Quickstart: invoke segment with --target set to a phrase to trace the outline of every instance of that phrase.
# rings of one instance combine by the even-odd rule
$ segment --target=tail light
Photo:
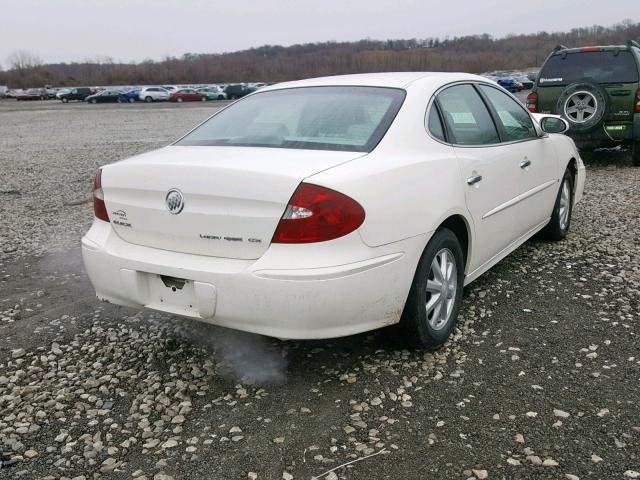
[[[640,113],[640,89],[636,92],[636,95],[635,100],[636,98],[635,111],[636,113]]]
[[[108,222],[110,221],[109,218],[104,200],[104,196],[102,188],[101,179],[102,170],[100,169],[96,175],[94,182],[93,199],[94,211],[95,217],[101,220]]]
[[[326,241],[338,238],[353,232],[364,222],[365,212],[361,205],[350,197],[336,191],[323,187],[306,183],[301,183],[294,193],[276,229],[272,243],[309,243]]]
[[[597,52],[601,51],[601,48],[597,47],[584,47],[579,50],[582,52]]]
[[[526,107],[530,112],[535,113],[537,112],[537,104],[538,98],[537,93],[533,91],[528,94],[527,99]]]

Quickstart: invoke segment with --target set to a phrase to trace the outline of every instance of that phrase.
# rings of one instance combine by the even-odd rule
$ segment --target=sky
[[[509,34],[532,33],[540,31],[565,31],[573,28],[597,24],[609,26],[626,18],[640,22],[640,0],[449,0],[231,0],[0,0],[0,65],[7,66],[7,58],[15,49],[28,50],[47,62],[67,62],[106,57],[125,62],[176,56],[186,53],[220,53],[269,44],[290,45],[298,43],[371,39],[444,37],[488,33],[497,37]]]

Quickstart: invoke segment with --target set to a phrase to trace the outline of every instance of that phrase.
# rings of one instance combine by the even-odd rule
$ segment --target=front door
[[[520,191],[517,203],[512,207],[517,221],[513,223],[519,236],[526,234],[550,218],[559,186],[556,152],[548,135],[539,136],[534,126],[530,115],[520,103],[499,89],[486,85],[479,85],[478,90],[484,96],[488,106],[493,112],[502,140],[509,149],[513,164],[519,166],[518,179]]]

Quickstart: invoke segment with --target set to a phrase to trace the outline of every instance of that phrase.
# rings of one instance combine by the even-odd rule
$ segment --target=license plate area
[[[149,276],[149,306],[152,307],[185,315],[198,315],[198,304],[193,280],[184,279],[162,275],[157,275],[153,274]]]

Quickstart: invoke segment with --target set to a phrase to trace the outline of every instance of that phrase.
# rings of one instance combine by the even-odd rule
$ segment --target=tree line
[[[208,83],[221,83],[251,81],[275,82],[327,75],[370,72],[399,71],[460,71],[479,73],[487,71],[539,67],[556,45],[561,44],[571,47],[591,45],[623,44],[631,39],[640,40],[640,23],[626,20],[610,27],[596,26],[573,29],[567,32],[541,32],[533,34],[512,34],[496,39],[488,34],[457,37],[395,40],[362,40],[355,42],[331,42],[300,44],[287,47],[268,45],[241,51],[217,54],[187,53],[179,57],[169,57],[159,61],[149,60],[137,63],[121,63],[107,57],[72,63],[44,64],[38,56],[26,51],[16,51],[7,59],[8,69],[0,72],[0,85],[8,85],[13,88],[37,87],[47,85],[61,86]]]

